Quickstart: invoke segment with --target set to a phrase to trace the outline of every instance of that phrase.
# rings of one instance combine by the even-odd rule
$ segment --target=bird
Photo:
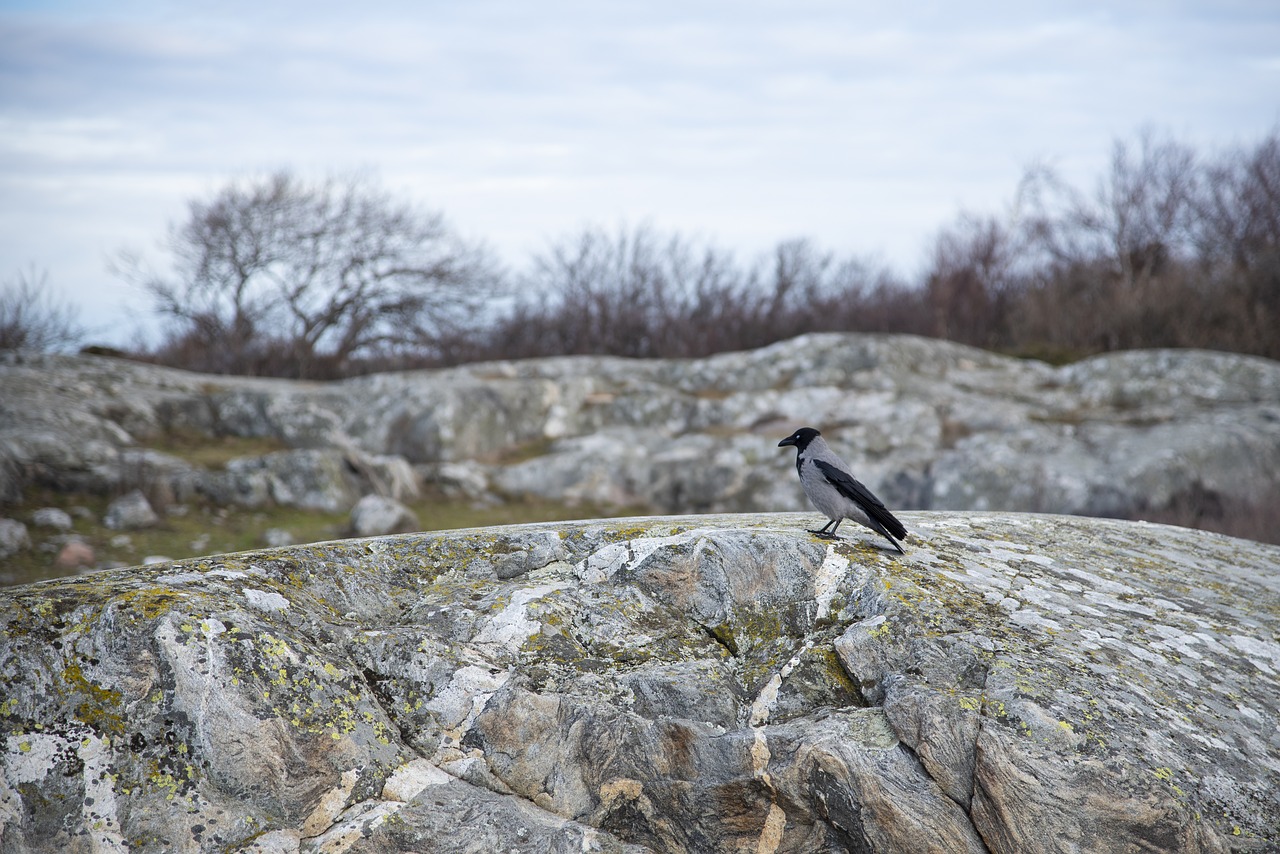
[[[797,449],[796,466],[803,489],[809,499],[830,521],[823,527],[809,532],[828,539],[836,539],[836,531],[843,520],[849,519],[887,538],[898,552],[906,555],[899,541],[908,533],[903,525],[867,487],[853,476],[847,463],[830,448],[817,429],[802,427],[778,443],[778,447],[793,446]]]

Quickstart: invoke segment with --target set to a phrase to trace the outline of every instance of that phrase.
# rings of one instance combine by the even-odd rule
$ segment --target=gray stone
[[[145,495],[141,490],[134,490],[112,501],[108,507],[102,523],[107,527],[114,530],[129,530],[154,526],[160,519]]]
[[[277,528],[270,528],[263,533],[263,545],[270,547],[280,547],[292,545],[296,543],[296,539],[293,533],[285,529]]]
[[[142,851],[766,851],[989,852],[1268,851],[1280,843],[1280,611],[1280,548],[1175,527],[1079,518],[981,513],[904,513],[908,554],[899,557],[859,534],[831,543],[808,535],[812,514],[614,520],[498,528],[341,541],[137,567],[0,591],[0,849],[12,852],[125,848]]]
[[[379,495],[366,495],[359,500],[351,510],[349,521],[349,530],[352,536],[365,537],[408,532],[419,530],[421,525],[415,514],[408,508],[394,499]]]
[[[31,524],[40,527],[50,528],[62,531],[70,530],[73,526],[73,521],[69,513],[61,509],[52,507],[39,508],[31,514]]]
[[[257,507],[272,503],[279,505],[329,512],[346,512],[359,497],[362,485],[356,469],[343,451],[333,449],[304,449],[276,452],[256,457],[237,458],[228,462],[224,470],[208,473],[201,478],[197,486],[198,491],[215,504]]]
[[[1280,363],[1245,356],[1199,351],[1147,351],[1103,355],[1061,368],[912,336],[822,334],[700,360],[637,360],[595,357],[539,359],[367,376],[333,384],[209,376],[93,357],[41,356],[0,364],[0,496],[18,500],[29,484],[98,491],[166,487],[180,502],[197,493],[216,503],[258,506],[270,502],[343,513],[364,493],[413,501],[424,479],[449,497],[479,500],[532,497],[611,506],[644,505],[665,513],[805,509],[805,500],[776,441],[802,424],[815,424],[873,490],[895,508],[1020,510],[1132,516],[1200,497],[1226,505],[1267,506],[1280,499]],[[221,470],[202,470],[146,446],[167,433],[272,438],[291,449],[236,461]]]
[[[0,518],[0,558],[6,558],[30,547],[31,542],[27,526],[18,520],[6,518]]]

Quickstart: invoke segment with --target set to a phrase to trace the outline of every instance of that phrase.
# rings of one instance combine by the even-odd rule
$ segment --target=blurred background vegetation
[[[1101,352],[1135,348],[1196,347],[1280,358],[1280,132],[1208,157],[1167,136],[1148,131],[1114,142],[1109,170],[1091,187],[1070,186],[1044,165],[1029,166],[1003,212],[961,213],[935,236],[918,275],[906,276],[864,258],[838,258],[803,238],[783,241],[745,263],[710,242],[642,225],[564,235],[515,271],[504,269],[488,247],[458,238],[441,213],[425,211],[357,176],[307,184],[286,172],[230,183],[209,197],[190,201],[186,218],[171,224],[159,269],[142,257],[119,253],[111,271],[144,289],[164,322],[162,336],[118,355],[203,372],[328,380],[390,369],[448,366],[471,361],[577,354],[681,358],[751,348],[814,331],[898,332],[937,337],[1000,352],[1063,363]],[[44,274],[34,269],[13,274],[0,293],[0,349],[66,349],[89,344],[75,308],[59,301]]]

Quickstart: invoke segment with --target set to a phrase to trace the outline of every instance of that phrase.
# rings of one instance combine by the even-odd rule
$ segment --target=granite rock
[[[553,358],[376,375],[329,383],[205,376],[98,357],[9,356],[0,361],[0,498],[20,496],[28,485],[103,492],[162,482],[181,501],[198,494],[216,503],[256,506],[268,502],[344,513],[364,493],[411,501],[426,480],[448,495],[477,500],[530,497],[611,506],[647,506],[664,513],[800,510],[807,504],[776,441],[804,423],[817,426],[873,490],[895,508],[1020,510],[1128,517],[1195,499],[1246,506],[1280,501],[1280,364],[1259,358],[1202,351],[1141,351],[1102,355],[1060,368],[940,341],[906,336],[820,334],[699,360],[636,360],[606,357]],[[167,435],[268,439],[287,448],[208,470],[151,447]]]
[[[579,522],[381,537],[257,551],[100,573],[0,592],[0,851],[228,851],[996,852],[1271,851],[1280,843],[1280,580],[1280,548],[1167,526],[1054,516],[904,512],[910,537],[903,557],[858,534],[833,543],[806,534],[811,515],[704,516]]]

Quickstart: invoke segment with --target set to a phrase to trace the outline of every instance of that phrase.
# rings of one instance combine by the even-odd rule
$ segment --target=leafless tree
[[[363,178],[332,179],[309,184],[284,171],[262,179],[230,183],[210,199],[191,201],[186,220],[171,227],[165,246],[173,258],[172,276],[143,273],[135,259],[125,259],[124,273],[141,282],[153,297],[158,312],[178,322],[178,338],[224,356],[213,369],[239,373],[259,373],[265,360],[278,362],[271,371],[306,376],[341,374],[351,359],[390,353],[402,348],[429,349],[433,341],[468,323],[497,280],[497,266],[487,251],[455,237],[439,214],[423,212],[392,197]]]
[[[621,228],[614,234],[592,227],[554,243],[547,251],[535,257],[522,283],[526,299],[516,311],[517,324],[508,324],[511,333],[533,338],[526,343],[532,352],[599,353],[643,357],[662,355],[689,355],[703,344],[690,334],[690,323],[712,323],[715,316],[734,301],[732,295],[742,278],[730,255],[708,245],[674,235],[663,235],[646,225],[631,229]]]
[[[934,242],[931,267],[926,275],[924,285],[932,323],[930,334],[980,347],[996,347],[1004,343],[1006,319],[1018,249],[1013,234],[997,217],[961,214],[953,226],[942,229]]]
[[[1114,141],[1109,173],[1099,181],[1091,197],[1064,183],[1053,170],[1040,165],[1029,169],[1018,192],[1026,235],[1055,262],[1062,265],[1109,259],[1121,284],[1131,289],[1150,280],[1167,261],[1187,248],[1198,167],[1193,150],[1175,141],[1158,139],[1152,130],[1140,133],[1136,153],[1126,140]]]
[[[50,289],[47,271],[38,270],[33,266],[17,273],[0,288],[0,351],[49,352],[71,348],[82,340],[85,333],[78,321],[78,313],[71,305],[60,301]]]
[[[1273,263],[1280,252],[1280,131],[1274,131],[1253,149],[1232,151],[1207,167],[1205,178],[1196,199],[1197,226],[1195,233],[1198,248],[1203,258],[1228,264],[1237,271],[1251,270],[1262,264]]]

